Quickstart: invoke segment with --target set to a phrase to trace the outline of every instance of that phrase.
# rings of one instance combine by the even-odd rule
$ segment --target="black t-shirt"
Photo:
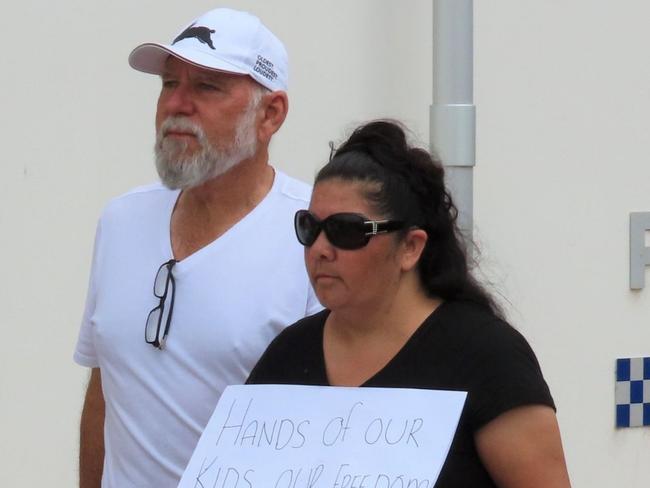
[[[467,391],[468,395],[453,442],[435,488],[468,487],[496,487],[479,459],[474,442],[474,432],[502,413],[521,405],[540,404],[555,407],[535,356],[525,339],[516,330],[481,307],[462,302],[445,302],[426,319],[389,363],[361,386],[417,388]],[[323,352],[323,329],[329,311],[325,310],[312,316],[304,318],[286,329],[271,343],[249,376],[247,384],[280,384],[329,385],[326,373]]]

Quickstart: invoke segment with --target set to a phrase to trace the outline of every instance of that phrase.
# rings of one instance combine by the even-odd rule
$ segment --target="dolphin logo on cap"
[[[181,40],[188,38],[194,38],[198,39],[202,43],[207,44],[211,49],[216,50],[212,42],[211,35],[216,31],[208,28],[209,27],[199,26],[195,27],[194,22],[173,40],[172,45],[175,44]]]

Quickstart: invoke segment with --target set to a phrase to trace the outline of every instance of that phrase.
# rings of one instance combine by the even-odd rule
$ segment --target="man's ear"
[[[422,229],[413,229],[408,231],[408,232],[401,242],[401,265],[404,272],[409,271],[417,266],[417,264],[424,250],[428,237],[427,233]]]
[[[288,113],[288,98],[286,92],[282,91],[273,91],[264,95],[260,104],[262,112],[258,127],[258,135],[260,142],[268,144],[272,136],[282,125]]]

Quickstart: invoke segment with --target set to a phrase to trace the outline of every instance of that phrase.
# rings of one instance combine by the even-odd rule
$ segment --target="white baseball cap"
[[[170,44],[146,43],[135,48],[131,53],[128,60],[131,67],[140,71],[153,74],[161,74],[166,60],[170,54],[197,67],[248,75],[262,85],[271,90],[288,90],[288,55],[282,42],[255,16],[250,13],[223,8],[218,8],[200,16],[183,29]]]

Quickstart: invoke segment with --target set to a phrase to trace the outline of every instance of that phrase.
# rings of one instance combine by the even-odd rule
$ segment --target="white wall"
[[[509,300],[509,315],[535,347],[555,397],[574,486],[644,488],[650,479],[649,429],[614,430],[614,358],[650,354],[650,290],[634,293],[628,290],[628,212],[650,210],[647,131],[650,103],[647,17],[650,5],[639,0],[615,3],[596,0],[525,2],[510,0],[475,1],[475,98],[478,109],[478,162],[475,174],[476,234],[484,253],[483,272]],[[131,49],[144,40],[170,40],[183,24],[215,4],[196,0],[177,2],[115,0],[104,2],[22,0],[0,19],[0,37],[3,47],[0,132],[5,154],[0,169],[0,250],[3,258],[0,279],[0,433],[0,486],[75,486],[78,424],[86,373],[71,360],[84,298],[95,221],[106,199],[154,178],[151,157],[154,107],[159,80],[130,70],[125,60]],[[327,140],[342,138],[345,129],[369,118],[388,116],[402,119],[426,142],[431,88],[431,2],[423,0],[232,1],[227,5],[254,11],[285,41],[291,58],[290,116],[274,144],[272,157],[277,166],[308,181],[328,156]]]
[[[477,229],[493,274],[513,306],[511,316],[535,347],[556,400],[571,474],[575,487],[647,487],[650,483],[650,428],[614,430],[614,398],[615,358],[650,355],[650,287],[641,292],[629,291],[628,219],[630,211],[650,211],[650,149],[648,135],[650,104],[649,4],[641,1],[607,2],[603,0],[527,2],[515,1],[475,2],[476,92],[478,115],[476,211]]]

